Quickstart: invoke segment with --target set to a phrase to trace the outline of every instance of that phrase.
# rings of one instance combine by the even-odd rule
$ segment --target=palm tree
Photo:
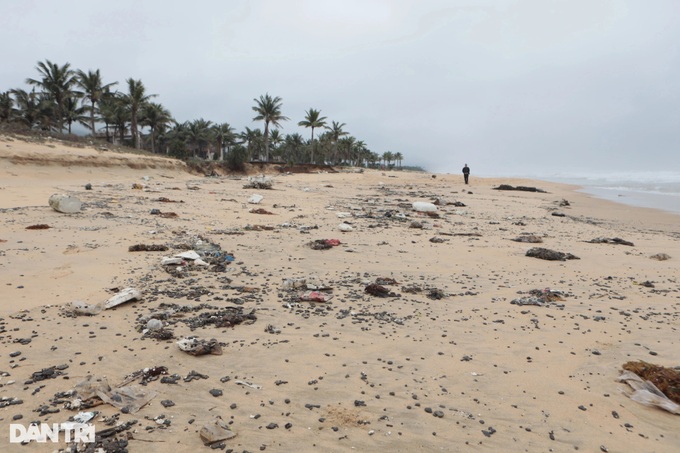
[[[186,136],[187,143],[189,144],[193,151],[193,157],[197,157],[197,154],[202,154],[204,145],[208,144],[211,139],[211,130],[212,122],[202,118],[187,123]]]
[[[331,127],[324,127],[329,131],[331,139],[333,143],[333,155],[334,153],[333,159],[337,161],[338,157],[338,143],[341,137],[348,135],[348,133],[341,128],[347,124],[338,122],[332,121]]]
[[[108,131],[109,125],[113,126],[119,137],[119,144],[124,145],[126,127],[130,120],[130,111],[128,107],[128,102],[125,95],[116,93],[111,93],[103,98],[100,102],[100,111],[102,119],[105,123],[107,132],[107,141],[108,139]]]
[[[150,128],[151,142],[151,152],[156,153],[156,138],[158,134],[164,131],[172,121],[172,117],[169,111],[159,103],[149,102],[142,107],[140,119],[140,124]]]
[[[54,124],[54,103],[46,99],[44,95],[33,90],[29,93],[21,89],[14,89],[10,91],[14,97],[14,101],[16,105],[16,112],[17,120],[29,128],[37,126],[41,129],[47,130],[51,129]]]
[[[41,88],[55,104],[56,121],[59,132],[63,131],[63,123],[65,104],[68,98],[73,94],[72,88],[76,82],[76,77],[74,71],[70,69],[70,63],[60,66],[47,60],[38,63],[36,68],[41,76],[40,80],[30,78],[26,79],[26,83]]]
[[[79,99],[76,95],[72,95],[65,100],[63,113],[64,115],[64,120],[68,126],[68,134],[72,134],[72,125],[75,121],[86,126],[89,124],[87,123],[86,108],[80,105]]]
[[[244,132],[242,132],[237,136],[246,144],[247,156],[247,160],[252,160],[254,154],[253,150],[257,152],[257,158],[259,161],[260,155],[261,144],[262,138],[262,134],[261,130],[257,129],[251,130],[250,128],[246,127]]]
[[[394,155],[391,151],[387,151],[382,154],[382,158],[384,161],[387,167],[389,168],[390,163],[394,160]]]
[[[235,139],[234,129],[227,123],[223,123],[221,124],[216,124],[212,126],[212,135],[214,139],[219,150],[220,154],[219,160],[222,161],[224,160],[224,147],[227,146],[227,148],[233,144]]]
[[[253,106],[252,108],[258,115],[252,119],[257,122],[261,120],[265,122],[264,135],[265,161],[269,162],[269,125],[271,124],[280,128],[280,121],[285,121],[290,119],[282,115],[281,110],[282,100],[279,96],[272,98],[268,93],[258,99],[254,99],[257,105]]]
[[[87,99],[90,103],[89,109],[90,118],[89,127],[93,136],[95,133],[95,122],[96,106],[110,89],[113,86],[117,84],[117,82],[106,84],[103,83],[99,69],[95,71],[90,70],[86,73],[81,70],[76,70],[76,84],[82,90],[77,92],[81,95],[83,99]]]
[[[166,148],[166,154],[171,154],[177,157],[183,158],[186,157],[187,131],[188,127],[188,123],[179,123],[175,121],[173,127],[164,134],[162,134],[161,139],[164,143]]]
[[[352,150],[356,142],[356,138],[350,136],[340,139],[339,141],[342,146],[339,147],[342,155],[340,157],[339,163],[343,163],[347,161],[351,160]]]
[[[307,128],[311,128],[311,142],[312,146],[311,153],[311,163],[314,164],[314,129],[323,127],[326,125],[325,121],[327,117],[320,117],[320,111],[311,108],[305,112],[306,116],[304,120],[299,122],[297,126],[303,126]]]
[[[0,92],[0,122],[8,123],[12,121],[14,117],[15,110],[14,105],[14,101],[9,91],[5,92]]]
[[[271,129],[269,140],[272,147],[271,153],[275,160],[279,160],[279,146],[284,140],[281,134],[279,129]]]
[[[300,162],[301,158],[302,151],[304,144],[304,139],[299,133],[295,133],[290,135],[286,135],[283,145],[284,151],[284,157],[287,163],[296,163]]]
[[[100,119],[105,123],[106,139],[109,143],[113,141],[109,134],[109,126],[116,126],[120,124],[118,120],[122,118],[124,119],[120,133],[121,145],[124,137],[125,122],[127,122],[127,109],[122,95],[117,93],[111,93],[110,91],[106,90],[99,102]]]
[[[128,91],[124,96],[130,115],[130,129],[132,137],[132,144],[134,148],[139,148],[138,135],[138,118],[139,112],[143,105],[157,95],[147,95],[145,87],[141,81],[142,80],[127,79]]]
[[[377,164],[380,160],[380,155],[377,153],[369,151],[367,157],[368,162],[371,167],[375,168]]]
[[[394,154],[393,157],[396,162],[398,162],[398,163],[400,170],[402,166],[401,163],[404,157],[403,156],[401,152],[398,152]]]

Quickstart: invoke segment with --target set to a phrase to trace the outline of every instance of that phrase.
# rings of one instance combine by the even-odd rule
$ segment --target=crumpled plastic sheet
[[[90,375],[86,379],[75,386],[76,393],[80,399],[87,400],[96,396],[105,402],[117,408],[126,413],[135,413],[157,396],[157,392],[139,385],[132,385],[115,388],[111,388],[106,379],[95,379]]]
[[[647,406],[660,408],[676,415],[680,415],[680,405],[671,400],[665,395],[650,381],[644,380],[634,373],[630,371],[623,371],[618,380],[627,384],[633,389],[633,392],[623,392],[634,401]]]

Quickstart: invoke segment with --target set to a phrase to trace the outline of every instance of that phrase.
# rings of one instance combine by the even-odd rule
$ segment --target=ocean
[[[577,185],[583,187],[579,191],[604,199],[632,206],[652,208],[680,215],[680,172],[672,171],[643,171],[639,172],[620,172],[577,174],[555,174],[539,178],[548,181]]]

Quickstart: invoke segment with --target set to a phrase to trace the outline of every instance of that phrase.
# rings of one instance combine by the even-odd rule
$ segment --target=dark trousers
[[[464,178],[465,184],[469,184],[468,183],[469,174],[468,173],[464,173]]]

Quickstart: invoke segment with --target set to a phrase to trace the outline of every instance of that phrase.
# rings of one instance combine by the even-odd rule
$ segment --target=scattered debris
[[[273,183],[271,179],[263,175],[259,177],[249,177],[248,180],[249,182],[242,187],[245,189],[253,188],[256,189],[271,190],[273,187]]]
[[[248,203],[253,204],[258,204],[265,198],[261,195],[257,194],[253,194],[248,200]]]
[[[221,417],[216,417],[214,421],[203,426],[200,431],[199,435],[203,443],[207,446],[215,444],[218,442],[228,440],[234,438],[237,434],[230,429],[229,425],[222,420]]]
[[[63,309],[65,313],[70,314],[75,316],[82,315],[87,315],[91,316],[99,314],[104,308],[105,302],[101,302],[97,304],[88,304],[84,302],[80,301],[75,301],[70,304],[66,305]]]
[[[399,297],[399,295],[391,291],[387,288],[383,286],[376,283],[373,283],[366,286],[364,291],[369,294],[378,297]]]
[[[672,257],[667,254],[663,253],[660,253],[653,255],[649,258],[659,261],[663,261],[671,259],[671,258]]]
[[[417,212],[435,212],[437,211],[437,207],[435,204],[427,202],[413,202],[412,205],[412,209]]]
[[[587,241],[584,242],[593,243],[617,244],[619,245],[634,246],[634,242],[627,241],[617,237],[613,238],[600,237]]]
[[[569,253],[560,252],[544,248],[534,247],[527,251],[525,256],[538,258],[540,259],[554,261],[563,261],[568,260],[581,259]]]
[[[104,308],[109,309],[127,302],[140,299],[142,298],[141,292],[133,288],[126,288],[121,291],[106,301]]]
[[[270,324],[268,324],[264,330],[266,333],[275,334],[279,334],[281,333],[281,329],[277,328],[274,326]]]
[[[273,215],[275,214],[262,208],[258,208],[256,209],[252,209],[249,211],[250,213],[266,215]]]
[[[163,251],[167,251],[168,247],[164,245],[155,245],[139,244],[129,246],[128,251],[132,252],[136,252]]]
[[[564,308],[564,305],[555,303],[555,302],[564,300],[564,294],[562,291],[547,289],[534,289],[529,291],[527,296],[515,299],[509,303],[520,306],[530,305],[541,306],[554,305],[560,308]]]
[[[524,235],[521,235],[516,238],[512,239],[512,241],[524,243],[542,243],[543,241],[544,240],[540,237],[535,235],[526,234],[522,234]]]
[[[497,187],[493,188],[493,190],[512,191],[521,191],[532,192],[547,193],[545,190],[539,189],[535,187],[519,186],[515,186],[504,184],[502,184]]]
[[[251,383],[243,380],[237,380],[234,382],[238,385],[244,386],[255,389],[262,389],[262,386],[258,384]]]
[[[219,342],[215,339],[206,340],[195,337],[190,337],[181,339],[176,343],[179,349],[191,355],[197,356],[209,354],[216,355],[222,355],[222,348]]]
[[[635,392],[626,395],[635,401],[648,406],[655,406],[663,409],[669,412],[680,415],[680,371],[673,369],[647,363],[643,361],[632,361],[622,365],[623,371],[617,380],[627,383]]]
[[[337,239],[319,239],[313,241],[309,243],[310,248],[314,250],[326,250],[339,245],[342,243]]]
[[[35,225],[28,226],[24,229],[31,230],[40,230],[52,228],[49,225],[45,224],[37,224]]]
[[[48,201],[49,205],[56,211],[62,213],[67,213],[67,214],[80,212],[82,206],[82,202],[79,199],[66,194],[53,194]]]
[[[327,302],[331,300],[333,296],[322,292],[316,291],[307,291],[299,296],[299,301],[314,302]]]

